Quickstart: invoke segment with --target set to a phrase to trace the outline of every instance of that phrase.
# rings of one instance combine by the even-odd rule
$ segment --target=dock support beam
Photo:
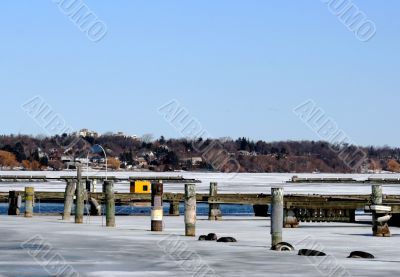
[[[349,222],[352,223],[356,223],[356,218],[355,213],[356,215],[356,210],[354,209],[350,209],[349,211],[348,209],[349,217]]]
[[[194,237],[196,232],[196,188],[195,184],[185,184],[185,212],[184,216],[185,224],[185,236],[190,236]]]
[[[151,231],[154,231],[159,232],[163,231],[163,183],[161,182],[152,182],[151,187],[151,207],[152,205],[151,214]]]
[[[283,219],[284,221],[283,214],[284,210],[283,207],[284,203],[283,198],[284,193],[283,192],[283,188],[271,188],[271,198],[272,196],[271,203],[272,207],[271,208],[271,244],[272,248],[282,241]]]
[[[172,201],[170,202],[169,215],[174,216],[178,216],[180,215],[179,208],[179,201]]]
[[[69,221],[71,217],[71,213],[73,204],[73,200],[75,192],[76,186],[73,180],[68,180],[67,183],[65,190],[64,199],[64,209],[63,211],[62,220],[66,220]]]
[[[34,197],[34,187],[25,187],[25,217],[27,217],[29,218],[33,216]]]
[[[86,191],[90,193],[91,191],[92,193],[92,181],[90,180],[86,180],[85,185],[86,183]]]
[[[92,187],[91,192],[96,192],[97,179],[93,179],[92,182]]]
[[[269,205],[264,205],[257,204],[253,205],[253,210],[256,217],[268,217],[268,213]]]
[[[115,200],[113,186],[113,182],[111,181],[104,181],[103,188],[103,190],[105,194],[106,216],[106,226],[109,227],[115,227]]]
[[[220,208],[220,204],[210,203],[209,206],[209,214],[208,219],[211,220],[222,220],[222,214]],[[210,184],[209,197],[217,197],[218,191],[218,184],[214,182],[211,182]]]
[[[22,205],[22,197],[20,192],[16,191],[9,191],[9,204],[8,215],[19,215],[20,213],[20,209]]]
[[[389,228],[387,221],[383,221],[379,220],[380,218],[384,216],[384,214],[379,214],[375,211],[372,212],[373,230],[373,236],[377,236],[382,237],[382,236],[387,237],[391,236]],[[382,185],[372,185],[372,193],[371,198],[373,206],[374,205],[382,205],[383,201],[383,198]]]
[[[76,192],[76,196],[75,215],[75,223],[79,224],[83,224],[84,208],[85,190],[83,186],[82,179],[81,170],[81,166],[77,166],[77,177]]]

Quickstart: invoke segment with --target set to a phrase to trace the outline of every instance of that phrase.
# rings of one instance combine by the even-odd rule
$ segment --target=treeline
[[[140,139],[118,135],[109,134],[97,137],[77,137],[73,135],[64,134],[60,136],[48,137],[35,137],[23,135],[7,135],[0,136],[0,167],[5,168],[21,168],[29,170],[54,169],[59,170],[64,168],[66,159],[78,160],[85,157],[102,156],[102,153],[92,153],[92,145],[99,144],[106,150],[108,157],[114,160],[114,168],[141,169],[160,171],[179,170],[225,170],[221,168],[216,168],[214,163],[208,159],[204,152],[209,145],[218,145],[221,151],[240,166],[240,172],[320,172],[339,173],[362,172],[372,171],[376,172],[383,171],[400,172],[400,148],[380,147],[358,147],[350,145],[334,145],[321,141],[282,141],[278,142],[254,141],[243,137],[235,140],[230,138],[218,139],[196,139],[195,141],[187,139],[166,139],[162,137],[155,139],[148,137]],[[358,167],[353,167],[344,159],[342,154],[347,152],[365,155]],[[198,149],[198,144],[202,144],[202,149]]]

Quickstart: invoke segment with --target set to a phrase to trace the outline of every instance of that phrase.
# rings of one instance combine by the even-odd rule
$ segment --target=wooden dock
[[[326,221],[345,222],[355,222],[355,210],[363,210],[372,204],[371,199],[371,195],[327,195],[305,194],[284,194],[284,206],[285,212],[289,213],[299,221],[322,222]],[[233,193],[217,193],[213,194],[203,193],[196,193],[196,202],[209,204],[211,206],[223,204],[253,205],[256,216],[267,216],[268,207],[271,203],[271,194]],[[370,178],[363,181],[347,178],[298,178],[294,176],[290,183],[343,183],[384,184],[400,184],[400,180],[396,179],[386,179]],[[13,183],[14,182],[34,182],[61,181],[70,182],[78,179],[74,176],[62,176],[54,178],[43,176],[0,175],[0,181]],[[147,203],[151,202],[151,194],[141,193],[114,193],[115,205],[120,206],[126,206]],[[166,183],[197,183],[201,181],[192,179],[186,179],[181,176],[169,177],[156,176],[150,177],[137,177],[133,176],[126,178],[118,178],[114,176],[108,176],[107,179],[114,182],[145,180],[156,182],[162,181]],[[35,201],[42,203],[64,203],[64,192],[57,192],[35,191]],[[382,205],[387,206],[391,208],[391,213],[396,220],[396,226],[400,226],[400,195],[384,195]],[[184,193],[175,193],[167,192],[163,194],[163,201],[170,203],[170,215],[179,215],[179,203],[185,202],[185,197]],[[99,203],[105,203],[105,195],[101,192],[86,192],[85,199],[95,200]],[[0,192],[0,202],[9,203],[9,192]],[[105,176],[82,176],[82,181],[86,179],[93,180],[105,180]],[[23,199],[25,197],[24,192],[18,192]]]
[[[363,180],[356,179],[352,178],[318,178],[314,177],[308,178],[300,178],[296,176],[293,176],[291,180],[287,182],[289,183],[293,183],[314,184],[318,183],[323,184],[335,184],[339,183],[354,184],[399,184],[400,186],[400,178],[370,178]]]
[[[81,180],[95,180],[100,181],[109,180],[115,182],[130,182],[138,180],[147,181],[161,181],[164,183],[201,183],[201,180],[193,179],[183,178],[183,176],[151,176],[147,177],[141,176],[130,176],[126,178],[118,177],[114,176],[96,175],[91,175],[87,176],[83,175]],[[75,180],[78,178],[75,176],[67,176],[53,177],[34,175],[0,175],[0,182],[8,182],[12,183],[19,182],[50,182],[59,181],[66,182],[69,180]]]

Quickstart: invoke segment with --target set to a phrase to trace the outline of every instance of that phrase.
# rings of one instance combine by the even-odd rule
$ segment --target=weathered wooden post
[[[8,215],[19,215],[20,213],[20,209],[22,205],[22,198],[20,192],[16,191],[9,191],[9,204]]]
[[[180,215],[179,206],[179,201],[172,201],[170,202],[169,215],[174,216],[178,216]]]
[[[62,217],[62,220],[70,220],[73,203],[74,196],[76,187],[75,182],[72,180],[68,180],[66,186],[64,196],[64,209]]]
[[[372,192],[371,199],[372,205],[376,207],[372,210],[373,232],[373,236],[378,236],[382,237],[383,236],[387,237],[391,236],[391,234],[387,222],[391,217],[383,213],[379,213],[379,207],[376,206],[382,206],[383,200],[383,198],[382,185],[372,185]]]
[[[209,206],[209,214],[208,219],[211,220],[222,220],[222,214],[220,209],[220,205],[215,203],[210,203]],[[210,185],[209,196],[210,198],[215,197],[217,197],[218,191],[218,184],[215,182],[211,182]]]
[[[151,231],[162,231],[163,229],[163,184],[160,180],[160,182],[152,182],[151,185],[151,207],[152,205],[151,214]]]
[[[282,241],[283,220],[284,220],[283,216],[284,208],[283,209],[284,204],[283,195],[284,195],[283,190],[283,188],[271,188],[271,198],[272,196],[271,203],[272,207],[271,208],[271,240],[272,248]]]
[[[185,235],[188,236],[195,236],[196,226],[196,188],[195,184],[185,184],[185,220]]]
[[[90,215],[93,216],[101,216],[102,214],[102,208],[100,203],[95,198],[91,197],[89,198],[90,210]]]
[[[115,200],[114,196],[113,183],[112,181],[107,181],[106,179],[103,184],[103,190],[105,194],[106,215],[106,226],[109,227],[115,227]]]
[[[76,192],[76,196],[75,215],[75,223],[79,224],[83,224],[84,208],[85,190],[83,186],[82,179],[81,171],[81,167],[79,164],[77,167],[77,177]]]
[[[32,217],[33,215],[34,197],[34,187],[25,187],[25,217]]]

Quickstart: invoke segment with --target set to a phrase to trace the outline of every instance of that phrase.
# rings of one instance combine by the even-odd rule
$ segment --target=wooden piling
[[[373,236],[377,236],[381,237],[383,236],[387,237],[391,236],[390,230],[387,222],[383,222],[379,220],[378,219],[383,216],[384,216],[384,214],[378,213],[374,210],[372,213],[372,219],[373,229],[372,227],[373,232]],[[382,205],[383,201],[383,198],[382,185],[372,185],[372,192],[371,199],[372,205]]]
[[[81,167],[82,166],[77,166],[77,177],[76,192],[76,196],[75,215],[75,223],[79,224],[83,224],[84,208],[85,190],[82,182]]]
[[[29,218],[33,216],[34,197],[34,187],[25,187],[25,217],[27,217]]]
[[[185,184],[185,216],[184,214],[185,220],[185,236],[195,236],[196,234],[196,188],[195,184]]]
[[[102,208],[98,201],[95,199],[96,198],[90,197],[89,201],[90,207],[90,215],[93,216],[101,216],[102,214]]]
[[[208,220],[222,220],[222,215],[219,204],[211,203],[209,205],[209,213]],[[218,184],[214,182],[211,182],[210,184],[209,197],[217,197],[218,191]]]
[[[115,200],[113,186],[113,182],[111,181],[104,181],[103,188],[103,190],[105,194],[106,216],[106,226],[109,227],[115,227]]]
[[[72,208],[73,204],[73,200],[75,192],[76,186],[75,182],[72,180],[68,180],[67,183],[65,190],[64,197],[64,209],[62,217],[62,220],[66,220],[69,221],[71,217]]]
[[[21,204],[22,200],[21,193],[17,191],[9,191],[9,204],[8,215],[19,215],[20,213]]]
[[[271,203],[271,244],[272,248],[279,243],[282,242],[282,238],[283,222],[284,218],[283,215],[284,211],[283,204],[284,206],[283,195],[283,188],[271,188],[271,198],[272,196]]]
[[[85,185],[86,183],[86,191],[90,193],[91,191],[92,193],[92,181],[90,180],[86,180]]]
[[[178,216],[180,215],[179,206],[179,201],[172,201],[170,202],[169,215],[174,216]]]
[[[163,183],[161,182],[152,182],[151,185],[151,207],[152,205],[151,214],[151,231],[155,231],[159,232],[163,230]]]

